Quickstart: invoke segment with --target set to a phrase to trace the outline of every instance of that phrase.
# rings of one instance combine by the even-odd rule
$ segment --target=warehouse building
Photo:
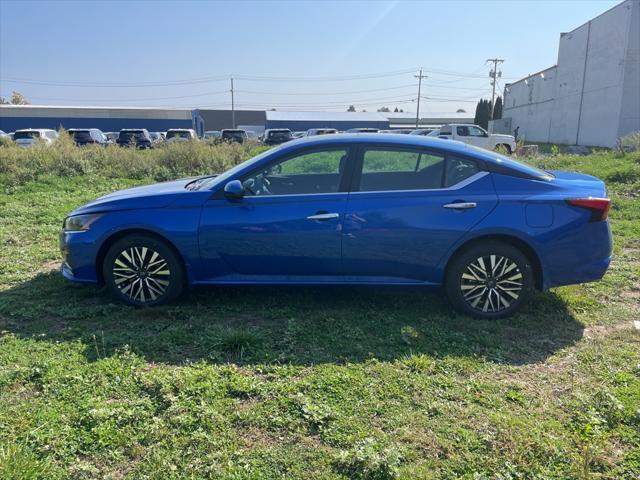
[[[145,128],[150,131],[165,131],[171,128],[194,128],[200,136],[205,130],[218,130],[235,127],[253,131],[260,135],[266,128],[288,128],[294,131],[303,131],[313,128],[334,128],[338,130],[347,130],[351,128],[373,128],[382,129],[415,128],[415,114],[400,112],[345,112],[299,111],[229,110],[194,109],[169,109],[138,107],[88,107],[66,106],[0,105],[0,130],[10,132],[25,128],[98,128],[104,131],[118,131],[124,128]],[[467,113],[433,114],[424,113],[419,120],[419,127],[438,127],[447,123],[473,123],[473,116]]]
[[[118,131],[124,128],[145,128],[150,131],[165,131],[170,128],[193,128],[200,132],[204,127],[204,122],[200,116],[198,110],[180,109],[169,109],[134,107],[83,107],[20,105],[0,105],[0,130],[7,132],[28,128],[66,129],[73,128],[97,128],[103,131]]]
[[[614,147],[619,138],[633,131],[640,131],[640,0],[627,0],[570,32],[561,34],[557,64],[506,86],[504,94],[503,119],[494,123],[493,132],[511,133],[519,126],[519,136],[529,141],[558,144]]]
[[[372,128],[385,129],[389,128],[389,120],[382,113],[372,112],[315,112],[293,111],[266,111],[266,128],[288,128],[293,131],[305,131],[312,128],[334,128],[338,130],[346,130],[352,128]]]

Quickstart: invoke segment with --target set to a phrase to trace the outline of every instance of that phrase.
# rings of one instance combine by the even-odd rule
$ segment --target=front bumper
[[[88,283],[97,283],[98,279],[95,264],[95,260],[97,256],[95,244],[88,232],[66,232],[62,231],[59,238],[60,248],[63,261],[61,268],[62,275],[67,279],[75,282]]]

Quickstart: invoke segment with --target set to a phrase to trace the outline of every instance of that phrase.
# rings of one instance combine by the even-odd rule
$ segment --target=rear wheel
[[[105,283],[114,296],[125,303],[136,306],[146,306],[162,304],[172,301],[180,295],[183,289],[184,275],[181,263],[177,256],[167,244],[151,236],[143,235],[130,235],[115,242],[106,253],[103,263],[103,269]]]
[[[460,311],[479,318],[500,318],[508,316],[520,309],[528,297],[533,287],[533,270],[529,260],[521,251],[509,244],[497,241],[490,241],[471,246],[452,260],[447,273],[445,284],[448,297],[455,308]]]

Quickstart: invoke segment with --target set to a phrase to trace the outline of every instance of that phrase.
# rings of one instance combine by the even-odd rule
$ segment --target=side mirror
[[[224,188],[224,192],[225,196],[229,199],[239,199],[243,198],[244,194],[244,188],[240,180],[232,180],[227,183]]]

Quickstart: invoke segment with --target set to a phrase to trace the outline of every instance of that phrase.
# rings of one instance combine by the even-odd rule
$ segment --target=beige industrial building
[[[519,126],[519,136],[527,141],[558,144],[614,147],[619,138],[631,132],[640,131],[640,0],[627,0],[572,31],[560,35],[557,65],[548,68],[505,86],[503,119],[493,123],[494,132],[512,133]]]

